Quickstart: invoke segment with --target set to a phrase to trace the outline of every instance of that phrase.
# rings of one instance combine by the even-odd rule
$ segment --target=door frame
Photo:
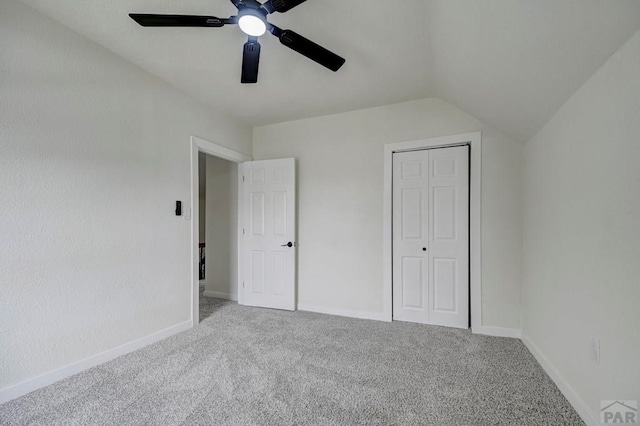
[[[241,289],[242,271],[242,224],[243,206],[241,198],[242,182],[242,175],[240,171],[240,164],[247,161],[251,161],[252,157],[196,136],[191,136],[190,151],[191,177],[191,218],[192,222],[191,233],[191,284],[192,290],[190,308],[193,327],[199,324],[199,170],[198,153],[203,153],[239,164],[238,183],[238,229],[237,233],[238,243],[238,291],[239,303],[242,303]]]
[[[481,303],[481,132],[470,133],[405,142],[384,144],[384,176],[383,199],[383,311],[384,317],[388,322],[393,320],[393,311],[392,301],[393,283],[392,264],[393,260],[392,219],[393,200],[392,195],[393,171],[393,153],[400,152],[458,146],[470,146],[470,193],[469,214],[470,224],[469,233],[470,255],[469,261],[470,271],[470,296],[471,326],[472,332],[480,332],[482,326]]]

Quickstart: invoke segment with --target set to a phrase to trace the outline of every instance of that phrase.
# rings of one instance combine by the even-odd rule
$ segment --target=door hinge
[[[243,227],[242,234],[245,235],[245,230]]]
[[[245,177],[243,174],[242,181],[245,182]]]
[[[243,288],[245,288],[245,283],[243,280]]]

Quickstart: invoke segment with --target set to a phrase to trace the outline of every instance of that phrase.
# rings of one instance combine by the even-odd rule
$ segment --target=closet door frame
[[[470,195],[469,214],[470,226],[469,230],[470,250],[469,258],[470,274],[470,306],[471,330],[475,333],[482,333],[481,308],[481,176],[481,131],[463,134],[405,142],[385,144],[384,149],[383,247],[383,311],[385,320],[392,321],[393,315],[392,307],[393,275],[392,265],[393,261],[392,217],[393,202],[392,197],[393,153],[435,148],[459,146],[470,146]]]

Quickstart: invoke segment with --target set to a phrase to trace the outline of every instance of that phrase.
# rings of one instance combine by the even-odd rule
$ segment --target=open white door
[[[243,198],[244,202],[243,249],[243,284],[242,289],[244,305],[289,310],[295,310],[296,221],[295,210],[295,158],[247,162],[243,163]]]

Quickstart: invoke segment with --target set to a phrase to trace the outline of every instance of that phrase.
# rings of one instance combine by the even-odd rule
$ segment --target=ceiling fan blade
[[[283,30],[277,34],[282,44],[316,62],[335,72],[339,70],[346,61],[345,59],[291,30]]]
[[[257,83],[261,47],[256,38],[250,37],[248,41],[244,44],[242,70],[241,83]]]
[[[282,13],[284,13],[293,8],[305,2],[307,0],[270,0],[261,6],[266,9],[270,11],[269,13],[276,11]]]
[[[170,15],[148,14],[129,14],[130,17],[142,26],[147,27],[221,27],[225,25],[225,20],[212,16],[182,15]]]

